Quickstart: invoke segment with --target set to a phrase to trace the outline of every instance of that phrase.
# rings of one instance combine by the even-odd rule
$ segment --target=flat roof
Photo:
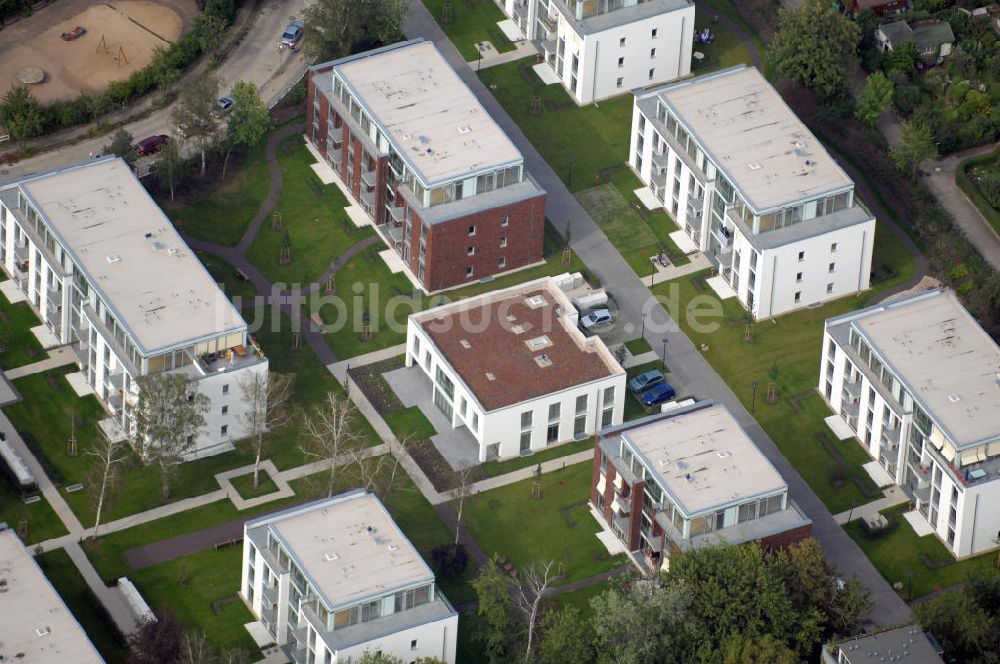
[[[862,636],[837,643],[836,647],[846,659],[847,664],[878,664],[891,661],[898,661],[904,664],[943,664],[943,658],[938,654],[940,647],[936,643],[932,643],[929,637],[916,625],[909,625],[886,631]]]
[[[589,35],[620,27],[678,10],[693,7],[693,3],[688,0],[641,0],[636,4],[579,19],[570,10],[568,0],[553,0],[553,3],[579,35]]]
[[[862,334],[948,436],[957,448],[971,447],[1000,437],[1000,348],[978,324],[951,291],[932,291],[865,310],[849,320],[852,327]]]
[[[396,589],[434,580],[434,574],[376,496],[361,489],[350,493],[319,501],[247,524],[248,530],[266,526],[281,541],[300,566],[315,590],[323,596],[331,608],[352,604],[367,597]]]
[[[491,292],[416,314],[412,316],[486,411],[491,411],[625,372],[598,337],[587,337],[577,328],[577,311],[552,278],[546,277],[504,290]]]
[[[246,328],[244,320],[170,222],[135,177],[123,160],[116,158],[86,162],[41,176],[31,176],[16,183],[45,218],[49,229],[71,255],[123,324],[128,328],[135,342],[147,353]]]
[[[385,132],[400,153],[428,185],[468,176],[473,172],[522,163],[522,155],[431,42],[417,41],[355,57],[335,65],[335,69]]]
[[[788,485],[727,409],[721,404],[697,404],[683,410],[668,412],[646,424],[633,428],[624,428],[620,436],[645,459],[647,467],[659,477],[660,483],[689,517],[709,509],[784,490]]]
[[[666,102],[753,208],[760,212],[830,192],[849,189],[853,183],[801,120],[795,115],[772,86],[756,68],[743,65],[653,89],[654,93]]]
[[[77,664],[104,663],[102,659],[82,628],[14,532],[3,528],[0,532],[0,617],[0,657],[5,661],[21,661],[29,663],[62,662]]]

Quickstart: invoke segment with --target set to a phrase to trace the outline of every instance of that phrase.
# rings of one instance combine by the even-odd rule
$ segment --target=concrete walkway
[[[467,65],[473,70],[477,71],[491,67],[519,60],[523,58],[537,55],[539,51],[532,42],[525,40],[519,40],[515,49],[504,53],[500,53],[492,49],[488,54],[484,54],[481,60],[468,61]]]
[[[896,625],[909,620],[910,610],[874,567],[858,546],[835,521],[826,507],[746,409],[727,384],[723,381],[650,293],[555,173],[466,63],[419,0],[412,0],[403,30],[409,38],[423,37],[434,42],[445,58],[521,152],[527,168],[547,193],[546,211],[556,228],[571,227],[571,247],[603,283],[611,285],[622,315],[637,322],[643,313],[647,314],[645,338],[657,349],[665,337],[669,343],[668,362],[679,391],[712,399],[726,406],[787,482],[790,495],[813,522],[812,535],[821,542],[828,559],[843,574],[856,577],[871,590],[874,606],[871,619],[881,625]]]
[[[982,214],[970,200],[956,182],[955,175],[959,163],[967,158],[987,153],[997,149],[999,143],[956,153],[928,164],[927,172],[922,179],[937,199],[940,204],[950,212],[955,222],[966,236],[971,244],[995,270],[1000,270],[1000,237]]]
[[[706,255],[702,253],[698,253],[691,256],[690,262],[681,266],[677,266],[672,264],[668,267],[659,269],[652,275],[642,277],[641,281],[644,286],[649,287],[669,281],[710,268],[713,265]]]
[[[883,491],[884,497],[856,507],[852,510],[848,510],[834,515],[834,519],[838,524],[845,525],[850,521],[874,517],[877,513],[890,508],[908,502],[909,498],[900,487],[893,485]]]
[[[27,365],[11,369],[3,372],[7,379],[11,381],[30,375],[43,372],[76,362],[76,356],[68,346],[61,346],[47,351],[49,358]]]

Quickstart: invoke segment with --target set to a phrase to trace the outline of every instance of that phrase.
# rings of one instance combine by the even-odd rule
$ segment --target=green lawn
[[[243,499],[249,499],[273,493],[278,491],[278,487],[267,472],[261,470],[258,475],[258,485],[255,489],[253,485],[253,472],[235,477],[230,480],[232,485]]]
[[[714,37],[712,44],[695,44],[693,50],[702,53],[706,56],[702,60],[692,59],[692,73],[697,75],[743,63],[751,64],[749,50],[739,39],[736,34],[720,23],[712,24],[712,12],[699,7],[696,11],[695,24],[696,30],[709,27]]]
[[[652,351],[652,346],[642,337],[630,340],[624,343],[631,356],[637,356]]]
[[[870,482],[860,465],[870,460],[866,452],[852,440],[836,442],[823,421],[831,412],[815,391],[818,381],[823,326],[825,319],[862,307],[879,299],[877,290],[827,303],[818,308],[804,310],[754,325],[753,342],[743,341],[745,312],[735,298],[723,301],[723,319],[716,321],[716,328],[710,333],[693,331],[687,316],[681,314],[695,296],[705,294],[714,297],[707,286],[696,287],[706,272],[656,286],[653,290],[696,347],[708,344],[707,360],[749,409],[752,404],[752,382],[758,382],[755,416],[790,461],[832,512],[836,513],[850,508],[852,501],[863,503],[869,501],[853,481]],[[879,291],[913,277],[914,269],[912,258],[893,235],[884,229],[876,233],[875,265],[891,265],[895,275],[879,284]],[[779,398],[775,404],[766,403],[765,396],[770,371],[775,361],[779,362]],[[817,438],[817,432],[833,438],[844,464],[838,464]],[[672,288],[677,288],[679,311],[670,309]],[[789,398],[801,396],[794,407]],[[844,484],[835,482],[842,475]]]
[[[0,369],[10,369],[33,363],[45,359],[46,355],[36,337],[30,332],[31,328],[39,325],[40,321],[26,302],[11,304],[4,295],[0,295]],[[0,281],[4,281],[7,277],[0,275]]]
[[[425,5],[448,37],[467,61],[475,61],[480,56],[475,44],[485,41],[490,41],[498,52],[512,51],[514,46],[495,25],[506,17],[492,0],[423,0]],[[443,8],[445,4],[451,4],[451,20],[446,22]]]
[[[880,536],[871,537],[866,532],[860,520],[852,521],[846,529],[889,583],[903,582],[901,594],[905,597],[909,592],[910,578],[907,573],[913,572],[912,581],[913,598],[921,597],[934,591],[965,580],[970,574],[993,575],[998,573],[994,564],[997,558],[996,552],[987,553],[933,570],[928,568],[920,558],[921,553],[932,561],[944,561],[950,558],[948,551],[935,534],[919,537],[901,514],[907,510],[905,505],[883,512],[890,521],[890,531]]]
[[[565,443],[529,454],[501,461],[496,460],[488,461],[480,466],[482,477],[486,478],[500,476],[524,468],[533,467],[540,463],[594,449],[594,441],[592,437],[582,440]]]
[[[398,439],[408,438],[414,440],[428,439],[437,433],[433,426],[417,406],[412,406],[402,410],[396,411],[385,416],[385,421]]]
[[[336,185],[323,185],[310,167],[315,161],[299,135],[288,138],[279,145],[278,160],[283,172],[282,189],[274,210],[281,213],[282,230],[274,230],[271,218],[265,221],[247,253],[247,257],[272,283],[307,284],[315,282],[331,265],[332,261],[358,242],[375,233],[370,227],[356,228],[343,210],[349,203]],[[290,241],[292,262],[287,265],[280,265],[281,249],[286,232]]]
[[[63,524],[44,497],[39,501],[26,506],[20,495],[11,486],[5,476],[0,478],[0,522],[4,522],[17,532],[20,520],[27,519],[27,534],[23,539],[28,546],[39,542],[64,535],[68,532]]]
[[[239,165],[231,164],[225,182],[211,183],[184,195],[172,203],[166,195],[158,195],[157,202],[178,229],[182,232],[196,238],[225,246],[235,246],[239,242],[250,222],[257,214],[267,193],[270,178],[265,158],[265,147],[263,143],[248,154]]]
[[[542,498],[537,500],[532,497],[532,479],[526,480],[477,494],[466,503],[467,525],[487,554],[503,555],[519,569],[536,561],[549,559],[565,564],[565,575],[560,584],[593,576],[625,563],[622,556],[611,557],[595,535],[601,530],[586,504],[590,494],[592,464],[582,463],[543,475],[541,484]],[[560,511],[564,507],[577,525],[570,527]]]
[[[560,607],[568,606],[572,606],[578,609],[584,618],[590,618],[594,612],[590,602],[591,599],[600,595],[606,591],[614,587],[616,581],[613,579],[598,583],[555,596],[553,599],[554,604]]]
[[[213,254],[201,251],[195,251],[198,258],[208,271],[212,277],[220,286],[231,300],[235,297],[239,297],[241,303],[251,302],[257,292],[251,282],[242,280],[237,276],[235,267],[223,259]]]
[[[116,627],[89,589],[81,574],[65,551],[60,549],[41,554],[35,558],[47,578],[61,597],[94,645],[108,664],[123,664],[129,653],[119,639]]]

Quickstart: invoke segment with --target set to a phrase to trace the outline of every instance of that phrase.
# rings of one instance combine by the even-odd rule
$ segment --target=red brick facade
[[[410,209],[399,189],[387,156],[374,155],[351,133],[350,128],[325,96],[316,87],[316,74],[326,73],[324,79],[328,81],[330,68],[311,71],[308,78],[307,117],[307,134],[314,146],[327,160],[351,191],[354,197],[383,229],[383,236],[391,226],[400,238],[400,243],[390,241],[428,291],[439,291],[543,261],[545,194],[509,204],[477,211],[468,215],[428,225],[429,233],[426,240],[422,277],[419,263],[423,208],[415,206]],[[390,182],[401,221],[394,220],[387,210]],[[372,185],[365,183],[362,176],[363,165],[373,170],[375,177],[367,176]],[[341,145],[328,144],[328,135],[332,130]],[[339,152],[339,162],[332,158],[331,151]],[[352,145],[356,159],[349,159]],[[404,233],[403,224],[409,225],[409,234]]]

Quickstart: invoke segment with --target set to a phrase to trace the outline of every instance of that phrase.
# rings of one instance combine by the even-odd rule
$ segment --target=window
[[[417,648],[417,640],[411,640],[410,647],[411,651],[416,650]]]
[[[529,429],[532,424],[532,418],[533,416],[532,411],[524,411],[521,415],[521,430]]]
[[[658,29],[657,28],[653,28],[651,31],[651,38],[656,38],[658,33]]]
[[[581,395],[576,398],[575,410],[576,408],[576,414],[586,413],[587,408],[587,395]]]
[[[798,304],[801,300],[801,291],[797,292],[795,292],[794,297],[794,302]]]
[[[561,408],[561,404],[557,402],[558,403],[550,404],[548,412],[548,419],[549,423],[558,421],[560,417]]]
[[[626,44],[626,38],[622,37],[621,39],[620,37],[619,45],[620,47],[624,47]]]
[[[655,69],[650,68],[648,75],[649,80],[653,80],[655,73]]]
[[[833,292],[834,283],[828,283],[826,289],[826,291],[828,294]]]
[[[509,215],[504,215],[504,216],[501,221],[501,227],[505,227],[509,226]]]
[[[466,278],[472,278],[474,274],[474,271],[472,266],[468,266],[466,269]]]
[[[798,259],[800,262],[804,261],[804,251],[800,251],[798,254]]]
[[[229,385],[225,383],[222,387],[222,394],[225,395],[229,393]]]
[[[650,58],[653,59],[655,58],[656,54],[656,50],[657,49],[654,48],[650,49]]]
[[[497,262],[497,265],[498,269],[504,269],[506,265],[505,257],[500,257]]]
[[[829,274],[835,272],[835,263],[833,262],[831,262],[828,267]]]
[[[500,239],[500,247],[503,248],[507,247],[508,241],[507,236],[502,236]]]
[[[223,405],[221,408],[221,414],[224,415],[228,414],[228,409],[229,409],[228,405]]]
[[[475,247],[470,245],[467,249],[467,256],[471,256],[475,255]]]
[[[618,77],[616,81],[616,87],[618,88],[622,88],[623,86],[623,77]]]
[[[476,233],[476,226],[472,225],[473,226],[469,226],[468,233],[469,236],[474,236]]]
[[[831,253],[835,253],[837,252],[838,244],[833,242],[830,246],[830,251]]]
[[[802,272],[798,272],[796,276],[796,282],[798,283],[802,282],[803,278],[803,274]]]
[[[226,436],[228,432],[228,425],[222,425],[220,429],[220,435],[222,436]]]
[[[547,433],[546,442],[551,443],[558,441],[559,431],[560,425],[558,421],[548,425],[547,429]]]
[[[479,418],[478,413],[474,412],[472,416],[472,423],[471,428],[473,432],[478,432],[478,428]]]
[[[618,66],[619,68],[623,68],[624,66],[624,57],[619,57],[618,60]]]

